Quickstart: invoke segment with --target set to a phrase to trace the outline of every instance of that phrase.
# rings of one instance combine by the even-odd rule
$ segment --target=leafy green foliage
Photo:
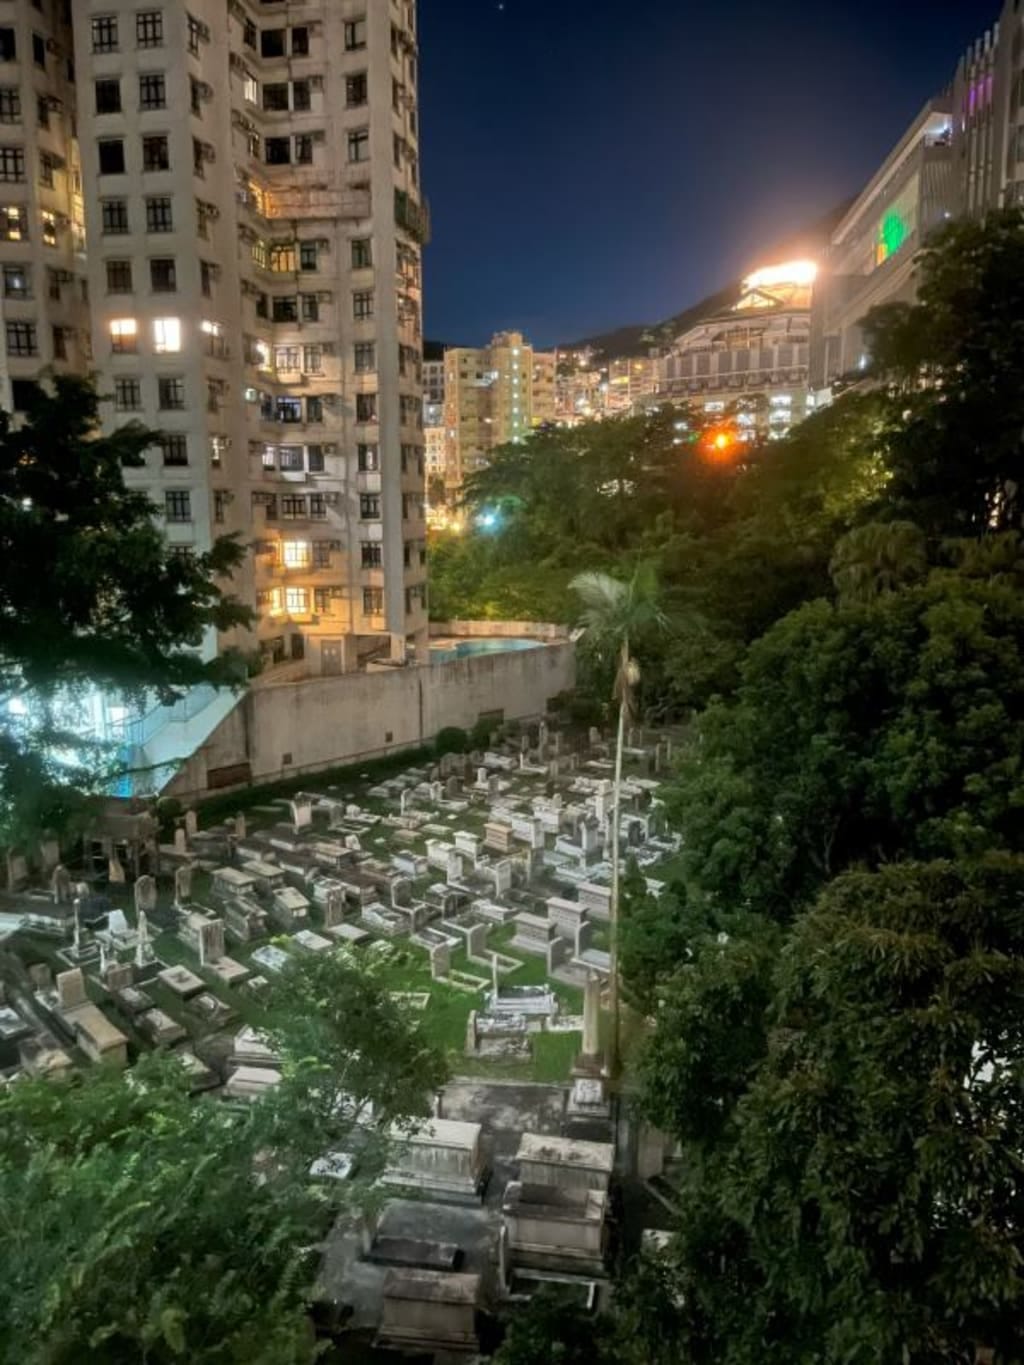
[[[272,987],[270,1037],[282,1056],[282,1086],[241,1113],[216,1101],[188,1097],[184,1072],[173,1058],[146,1057],[127,1077],[97,1068],[64,1087],[49,1081],[23,1081],[0,1095],[0,1273],[0,1360],[5,1365],[127,1365],[142,1360],[158,1365],[189,1361],[211,1365],[307,1365],[316,1353],[305,1305],[316,1273],[316,1246],[341,1202],[363,1199],[386,1129],[426,1110],[429,1090],[443,1079],[443,1061],[422,1041],[379,982],[384,967],[335,956],[296,959]],[[311,1159],[330,1150],[352,1150],[356,1140],[366,1162],[360,1177],[328,1191],[310,1185],[307,1173]]]

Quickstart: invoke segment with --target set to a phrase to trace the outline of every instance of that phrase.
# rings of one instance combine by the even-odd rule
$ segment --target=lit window
[[[311,547],[309,541],[283,541],[282,546],[282,563],[285,568],[305,568],[311,563]]]
[[[135,353],[137,346],[137,322],[135,318],[112,319],[109,325],[113,353]]]
[[[158,353],[173,353],[181,351],[181,322],[179,318],[158,318],[153,320],[153,329],[154,351]]]
[[[286,611],[290,614],[303,614],[308,612],[309,593],[307,589],[287,587],[285,591],[285,601]]]

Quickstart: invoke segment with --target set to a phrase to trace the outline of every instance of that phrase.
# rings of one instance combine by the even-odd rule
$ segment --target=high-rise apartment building
[[[74,0],[74,41],[93,353],[103,392],[111,395],[109,427],[137,418],[163,433],[145,468],[128,474],[159,504],[172,545],[201,552],[221,533],[235,531],[254,547],[235,589],[260,612],[256,639],[268,669],[286,663],[299,677],[355,670],[368,659],[426,658],[425,545],[421,370],[421,250],[427,223],[419,182],[415,4],[397,0]]]
[[[496,334],[485,348],[454,347],[445,352],[444,405],[446,484],[450,493],[457,493],[467,476],[486,465],[492,451],[503,444],[520,442],[536,427],[555,418],[556,354],[536,352],[518,331]]]
[[[17,410],[25,405],[25,384],[44,372],[83,371],[91,364],[84,255],[85,231],[77,141],[74,136],[74,71],[69,5],[48,3],[45,7],[26,4],[0,5],[0,307],[3,324],[3,359],[0,365],[0,406]]]

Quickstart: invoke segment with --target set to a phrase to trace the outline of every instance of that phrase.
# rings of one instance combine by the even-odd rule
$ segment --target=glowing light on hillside
[[[801,260],[763,268],[751,274],[743,283],[745,290],[751,290],[784,286],[810,286],[815,282],[818,272],[818,264],[809,260]]]

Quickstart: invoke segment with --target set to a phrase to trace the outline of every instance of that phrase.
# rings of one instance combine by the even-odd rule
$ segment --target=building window
[[[95,97],[95,111],[97,115],[119,113],[122,109],[120,81],[116,79],[96,80],[94,87]]]
[[[6,345],[8,355],[13,356],[31,357],[38,354],[36,325],[28,322],[7,322],[6,327]]]
[[[311,445],[307,447],[307,468],[310,473],[323,473],[325,469],[325,459],[322,445]]]
[[[293,56],[309,56],[309,29],[304,26],[296,26],[291,31],[291,52]]]
[[[170,169],[169,146],[169,138],[164,135],[144,136],[142,140],[143,162],[143,170],[147,172],[165,171]]]
[[[115,378],[114,383],[114,406],[117,411],[133,411],[141,409],[142,405],[141,390],[141,381],[137,378]]]
[[[281,57],[286,56],[286,29],[263,29],[260,34],[260,55],[266,58]]]
[[[361,542],[361,568],[378,568],[382,566],[382,546],[379,541]]]
[[[292,108],[296,111],[304,112],[311,110],[311,82],[307,79],[293,81],[292,87]]]
[[[168,522],[182,523],[191,521],[191,513],[190,492],[186,490],[173,490],[165,492],[165,515]]]
[[[108,294],[123,293],[131,293],[133,289],[132,270],[132,262],[125,260],[106,261],[106,270],[107,290]]]
[[[319,300],[317,295],[313,294],[303,294],[301,297],[301,305],[302,319],[305,321],[319,321]]]
[[[113,354],[135,354],[137,350],[137,322],[135,318],[112,319],[109,324],[109,331],[111,339],[111,349]]]
[[[325,615],[330,613],[331,609],[331,589],[327,588],[314,588],[314,609],[317,615]]]
[[[352,266],[353,270],[372,268],[373,262],[372,239],[368,238],[352,239],[351,248]]]
[[[311,396],[306,399],[306,422],[316,424],[323,422],[323,399],[319,396]]]
[[[152,233],[158,233],[169,232],[173,230],[172,200],[168,197],[154,197],[146,199],[146,231]]]
[[[54,188],[54,175],[56,168],[56,164],[53,158],[45,153],[40,154],[39,173],[39,184],[43,187],[50,188]]]
[[[268,267],[272,273],[284,273],[295,274],[297,266],[297,259],[294,243],[274,245],[270,248],[268,258]]]
[[[360,494],[360,518],[364,520],[375,520],[380,518],[380,494]]]
[[[344,23],[344,42],[346,51],[355,51],[365,49],[367,44],[367,21],[364,17]]]
[[[291,140],[287,137],[267,137],[264,141],[264,156],[266,163],[272,165],[289,164],[291,160]]]
[[[376,348],[373,342],[356,343],[354,348],[355,364],[356,373],[374,372],[376,368]]]
[[[22,265],[3,265],[3,291],[5,296],[14,299],[30,299],[32,295],[31,284],[31,278],[28,268]]]
[[[215,267],[205,260],[200,260],[200,272],[201,292],[206,297],[212,297],[212,283],[215,273]]]
[[[190,108],[192,113],[197,117],[202,118],[202,84],[193,77],[189,76],[190,92]],[[258,146],[258,136],[252,139]]]
[[[166,107],[166,84],[164,75],[160,73],[148,73],[139,76],[139,106],[141,110],[149,110],[162,109]]]
[[[274,357],[275,368],[280,371],[289,372],[298,372],[300,368],[300,347],[296,345],[275,346]]]
[[[311,547],[308,541],[286,541],[281,546],[282,557],[281,561],[284,568],[291,569],[298,569],[307,568],[311,562]]]
[[[323,494],[310,494],[308,502],[308,515],[310,519],[322,520],[326,518],[326,502]]]
[[[325,570],[331,568],[331,554],[332,546],[330,541],[322,540],[313,541],[312,549],[313,553],[313,568],[319,570]]]
[[[0,240],[9,241],[22,241],[29,239],[27,210],[21,206],[1,206],[0,211]]]
[[[163,42],[163,15],[161,10],[140,11],[136,15],[136,41],[139,48],[146,48],[161,46]]]
[[[346,104],[349,108],[365,106],[368,101],[368,80],[367,73],[363,72],[351,75],[346,78]]]
[[[292,322],[297,320],[297,309],[295,296],[277,296],[272,299],[272,320],[276,322]]]
[[[377,394],[357,394],[356,399],[356,421],[362,423],[371,423],[377,421]]]
[[[151,289],[155,292],[176,292],[176,263],[174,258],[152,258],[150,262]]]
[[[374,314],[374,296],[373,291],[358,291],[353,294],[353,319],[358,320],[364,320],[372,318]]]
[[[379,471],[379,447],[375,444],[359,444],[357,448],[358,467],[360,473]]]
[[[319,269],[318,248],[316,242],[301,242],[299,246],[299,267],[302,272],[315,272]]]
[[[209,40],[209,31],[207,26],[188,13],[187,17],[188,29],[188,49],[191,54],[198,56],[200,52],[200,42]]]
[[[98,142],[98,155],[99,175],[123,174],[126,169],[123,139],[110,139]]]
[[[302,496],[292,495],[283,495],[281,499],[281,511],[282,519],[291,520],[304,519],[306,514],[305,500]]]
[[[15,87],[2,87],[0,91],[0,123],[16,123],[21,121],[21,101],[19,89]]]
[[[303,347],[303,358],[302,369],[305,374],[321,374],[323,367],[322,363],[323,351],[323,346],[319,344],[308,344]]]
[[[294,159],[296,164],[308,165],[313,163],[313,136],[308,134],[295,135],[294,144]]]
[[[285,609],[288,614],[299,615],[308,613],[309,594],[308,589],[296,587],[285,587]]]
[[[37,97],[37,122],[39,127],[44,128],[50,128],[50,121],[51,107],[47,97]]]
[[[363,612],[365,616],[379,616],[383,614],[384,605],[383,600],[383,589],[378,587],[363,588]]]
[[[231,499],[230,493],[226,490],[213,490],[213,519],[214,523],[221,524],[225,522],[225,510],[228,503]]]
[[[176,317],[154,319],[153,326],[154,352],[158,354],[165,354],[181,352],[181,326],[180,319]]]
[[[23,182],[25,178],[25,158],[23,149],[16,147],[0,147],[0,181],[12,183]]]
[[[301,471],[303,467],[302,456],[302,448],[298,446],[280,446],[278,450],[278,467],[283,471]]]
[[[186,467],[189,463],[188,458],[187,439],[186,435],[168,435],[160,438],[159,444],[162,454],[162,462],[165,467]],[[183,388],[183,381],[170,381],[181,383]]]
[[[45,70],[46,66],[46,44],[44,39],[40,34],[33,33],[32,38],[33,61],[35,65],[41,69]]]
[[[16,37],[15,30],[10,27],[1,27],[0,32],[0,62],[12,62],[16,60]]]
[[[348,159],[349,163],[366,162],[369,158],[369,132],[367,128],[348,131],[347,139]]]
[[[129,225],[127,201],[122,199],[103,199],[101,203],[101,226],[103,234],[110,235],[117,235],[129,233]]]
[[[287,111],[289,107],[288,86],[286,82],[281,83],[265,84],[262,91],[262,103],[264,110],[275,111]]]
[[[299,424],[302,420],[302,399],[286,396],[279,396],[276,400],[274,415],[278,422],[286,424]]]
[[[57,219],[54,212],[47,210],[42,210],[40,215],[43,241],[47,246],[57,246]]]
[[[158,377],[158,407],[162,410],[183,410],[185,406],[185,380],[181,377]]]
[[[106,53],[116,51],[118,47],[118,22],[116,17],[110,16],[103,16],[92,19],[91,24],[92,52],[97,53]]]

